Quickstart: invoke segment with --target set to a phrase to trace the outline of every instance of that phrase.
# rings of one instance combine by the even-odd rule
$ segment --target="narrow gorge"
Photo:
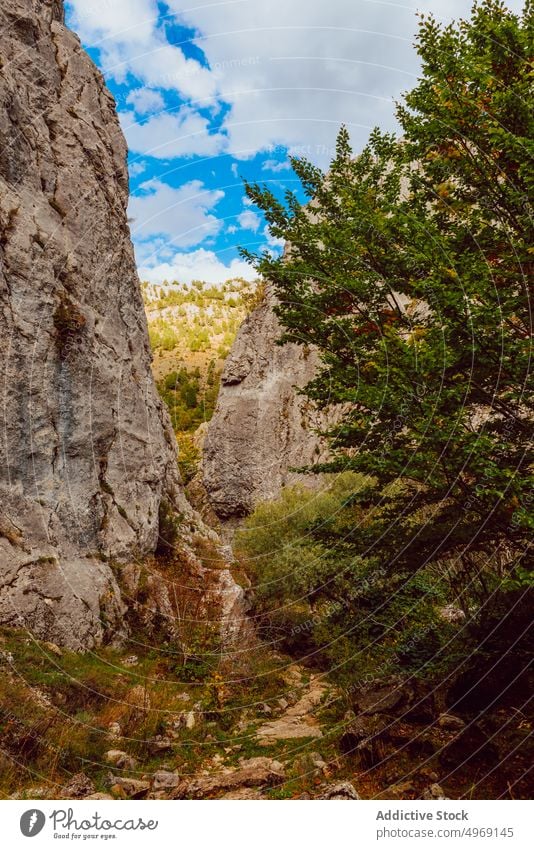
[[[362,298],[349,291],[364,263],[367,273],[374,228],[354,214],[363,261],[339,250],[338,239],[349,216],[338,210],[351,184],[362,205],[381,194],[345,172],[360,167],[341,130],[331,181],[310,165],[299,177],[325,201],[325,224],[292,196],[289,215],[268,192],[246,185],[250,203],[239,214],[247,220],[253,200],[276,224],[299,237],[313,226],[301,256],[275,254],[273,235],[254,268],[273,272],[255,280],[140,283],[132,241],[128,149],[114,99],[102,74],[65,21],[64,0],[2,0],[0,8],[0,342],[2,405],[0,480],[0,725],[0,796],[7,799],[395,799],[527,798],[531,759],[529,574],[522,559],[516,575],[511,566],[513,545],[523,544],[518,497],[501,507],[507,546],[470,548],[471,503],[441,521],[440,510],[451,505],[448,465],[436,463],[448,483],[431,502],[425,480],[404,474],[404,457],[396,442],[407,434],[412,391],[379,397],[381,363],[369,340],[382,329],[408,363],[427,333],[416,297],[383,302],[380,282],[372,293],[374,318],[357,323]],[[356,393],[363,388],[369,409],[385,408],[394,423],[385,444],[372,415],[368,434],[375,466],[328,466],[340,444],[349,461],[361,454],[365,421]],[[317,280],[323,281],[323,253],[333,269],[341,253],[345,263],[329,291],[284,279],[283,261],[292,262],[305,282],[317,250]],[[310,319],[303,339],[287,304],[282,310],[278,275]],[[462,522],[463,536],[453,554],[441,541]],[[445,409],[437,446],[452,438]],[[401,470],[393,481],[382,469],[393,457]],[[457,477],[465,489],[477,479],[462,468]],[[425,379],[431,385],[439,371],[429,357]],[[440,267],[438,283],[454,280],[454,269]],[[160,188],[156,177],[146,178],[144,197]],[[409,266],[409,281],[423,276],[415,260]],[[505,436],[503,405],[493,426]],[[417,385],[417,410],[431,403]],[[390,177],[389,161],[377,180],[381,187]],[[390,226],[390,207],[374,221]],[[459,365],[450,397],[458,401]],[[191,329],[187,346],[175,327]],[[337,178],[340,198],[327,195]],[[306,388],[319,375],[314,397]],[[173,188],[171,210],[179,211]]]
[[[3,794],[71,798],[205,797],[224,793],[253,798],[284,783],[287,768],[273,758],[261,756],[263,741],[238,743],[248,704],[262,716],[285,713],[286,663],[262,650],[243,614],[243,594],[223,558],[220,539],[188,502],[176,463],[177,445],[167,410],[158,395],[153,378],[146,321],[127,220],[128,182],[125,142],[105,80],[66,25],[60,0],[6,0],[0,11],[0,227],[1,343],[3,402],[0,526],[0,586],[1,662],[6,686],[0,711],[4,742],[0,765]],[[318,700],[302,701],[298,686],[309,689],[304,673],[293,667],[287,670],[298,722],[305,730]],[[255,660],[268,678],[251,688],[226,684],[217,670],[219,664],[228,677],[249,676]],[[280,458],[270,493],[280,486],[295,449]],[[278,359],[278,383],[285,383],[284,406],[292,406],[291,383]],[[228,738],[231,767],[220,769],[222,736]],[[99,730],[96,737],[76,719],[81,709]],[[197,736],[208,752],[191,758]],[[272,709],[261,700],[271,692],[281,704]],[[172,771],[167,762],[179,752],[180,770]],[[87,756],[99,765],[88,775],[83,764]],[[272,330],[263,342],[265,356],[275,340]],[[224,378],[228,385],[243,377]],[[220,447],[229,462],[228,447]]]

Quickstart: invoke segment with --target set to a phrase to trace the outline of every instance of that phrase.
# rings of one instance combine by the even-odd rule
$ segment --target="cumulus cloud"
[[[245,230],[250,230],[257,233],[261,223],[261,219],[256,213],[251,210],[246,210],[237,215],[237,220],[240,227]]]
[[[163,97],[160,92],[144,87],[131,90],[126,99],[127,103],[133,106],[135,112],[139,115],[146,115],[163,110],[165,106],[165,102]]]
[[[143,52],[132,55],[130,45],[126,45],[125,56],[114,57],[109,72],[121,74],[128,70],[150,87],[177,91],[184,97],[209,105],[215,102],[217,87],[216,77],[212,72],[193,59],[186,58],[180,48],[163,41],[162,36],[158,35],[151,40]]]
[[[188,247],[196,245],[221,231],[222,223],[211,211],[224,196],[223,191],[206,189],[201,181],[193,180],[178,188],[174,188],[158,179],[152,179],[141,184],[140,193],[131,197],[128,212],[131,219],[132,234],[136,240],[142,241],[155,236],[165,236],[173,247]],[[160,242],[158,248],[164,244]]]
[[[220,95],[231,106],[224,119],[229,138],[228,153],[243,159],[278,146],[327,166],[332,156],[339,124],[347,123],[356,148],[364,144],[372,127],[395,128],[394,101],[415,84],[420,64],[412,43],[417,28],[416,9],[433,11],[437,17],[447,19],[469,14],[472,0],[419,0],[410,5],[366,0],[333,0],[323,3],[306,0],[246,0],[236,3],[206,3],[202,0],[167,0],[167,5],[179,18],[200,33],[197,42],[214,70]],[[513,6],[520,6],[521,0],[511,0]]]
[[[98,46],[105,73],[124,83],[131,73],[146,87],[177,91],[182,98],[219,110],[226,103],[223,127],[228,139],[226,151],[238,159],[246,159],[261,151],[291,152],[327,165],[333,154],[336,134],[341,123],[347,123],[356,147],[363,145],[373,125],[391,129],[395,127],[394,100],[416,83],[420,63],[412,42],[417,28],[416,9],[431,12],[443,20],[469,15],[472,0],[418,0],[411,5],[369,0],[332,0],[328,4],[303,0],[243,0],[239,2],[207,3],[203,0],[166,0],[166,6],[177,21],[197,33],[195,42],[207,61],[203,63],[187,56],[180,47],[169,42],[164,19],[158,17],[158,0],[70,0],[71,20],[85,43]],[[205,119],[197,118],[199,133],[208,134]],[[513,9],[520,10],[523,0],[506,0]],[[199,142],[199,155],[205,155],[204,146]],[[215,143],[211,137],[207,145],[210,151]],[[280,161],[273,171],[284,169]]]
[[[99,49],[104,73],[119,82],[125,82],[129,73],[148,86],[176,91],[184,97],[208,102],[216,98],[217,88],[216,75],[195,59],[187,58],[181,48],[169,43],[160,18],[157,0],[70,0],[71,23],[85,43]]]
[[[68,5],[73,12],[77,30],[83,40],[97,42],[98,40],[125,41],[144,43],[151,37],[157,23],[158,15],[158,5],[157,0],[68,0]]]
[[[134,152],[160,159],[200,155],[205,156],[216,155],[223,150],[227,142],[225,136],[220,133],[210,133],[208,119],[184,105],[178,112],[170,112],[154,115],[142,123],[136,120],[132,112],[122,112],[119,116],[130,150]]]
[[[281,161],[270,159],[266,159],[262,164],[262,171],[270,171],[275,173],[291,169],[291,165],[289,161],[285,160]]]
[[[272,0],[268,4],[256,0],[235,4],[206,4],[180,0],[170,0],[168,6],[202,34],[197,43],[204,52],[212,68],[217,68],[217,81],[221,97],[232,106],[224,119],[229,138],[229,151],[237,158],[247,158],[262,150],[268,151],[278,146],[326,163],[330,158],[340,123],[346,122],[358,141],[362,141],[374,125],[391,126],[394,120],[393,98],[415,81],[418,64],[411,44],[416,21],[412,10],[392,5],[375,4],[358,0],[333,0],[329,4],[311,3],[306,0]]]
[[[135,177],[141,175],[146,170],[146,166],[144,162],[133,162],[129,164],[129,172],[131,177]]]
[[[140,279],[155,283],[161,283],[165,280],[170,281],[175,280],[186,283],[190,283],[196,279],[216,284],[234,277],[242,277],[250,281],[257,277],[255,270],[247,263],[240,259],[233,259],[227,264],[214,252],[201,248],[194,251],[175,253],[172,259],[166,262],[157,262],[141,265],[139,269]]]

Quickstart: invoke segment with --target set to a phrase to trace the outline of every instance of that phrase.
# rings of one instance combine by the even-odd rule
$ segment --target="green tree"
[[[527,1],[522,16],[515,16],[499,0],[486,0],[474,6],[470,19],[443,27],[431,17],[422,17],[416,45],[422,62],[421,81],[398,108],[401,138],[375,130],[361,154],[354,157],[345,128],[340,131],[335,158],[327,175],[307,161],[292,160],[308,203],[288,191],[282,203],[268,188],[247,184],[247,194],[263,212],[273,234],[292,245],[288,257],[243,253],[274,287],[285,340],[318,346],[323,367],[305,392],[322,408],[343,404],[341,421],[328,431],[334,455],[326,470],[350,469],[370,475],[380,486],[354,496],[370,506],[380,502],[379,517],[372,527],[345,529],[342,543],[389,564],[390,569],[414,571],[431,560],[446,560],[460,588],[477,577],[478,591],[486,595],[494,568],[524,578],[528,555],[527,536],[533,525],[531,326],[534,259],[531,198],[533,183],[533,4]]]

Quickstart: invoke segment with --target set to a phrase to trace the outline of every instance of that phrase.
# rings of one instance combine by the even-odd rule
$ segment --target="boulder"
[[[437,722],[438,726],[446,730],[456,731],[460,731],[464,729],[466,724],[464,720],[461,718],[451,714],[441,714]]]
[[[62,787],[62,797],[69,799],[78,799],[85,798],[90,794],[94,793],[95,789],[93,782],[85,773],[81,772],[72,776],[70,780]]]
[[[154,773],[152,784],[152,788],[155,792],[172,790],[177,787],[181,782],[179,774],[175,772],[160,770]]]
[[[422,795],[421,799],[432,800],[445,800],[449,798],[445,794],[443,789],[438,783],[434,783],[427,788],[426,788]]]
[[[370,741],[374,738],[378,738],[388,726],[389,722],[386,717],[361,715],[357,717],[351,716],[346,724],[339,740],[339,747],[342,753],[346,755],[354,754],[358,752],[361,745],[365,741]]]
[[[485,765],[498,763],[499,757],[498,748],[481,727],[476,723],[472,722],[450,740],[441,750],[439,756],[440,763],[451,771],[462,768],[470,762]]]
[[[111,791],[115,794],[123,798],[138,799],[143,799],[147,797],[150,789],[150,785],[149,781],[140,779],[129,778],[118,776],[110,776],[109,780],[111,787]]]
[[[108,794],[100,792],[95,792],[85,797],[84,796],[85,800],[113,800],[114,797]]]
[[[149,751],[152,755],[157,755],[163,752],[171,751],[173,747],[173,739],[167,736],[159,735],[148,740],[146,744]]]
[[[135,769],[137,765],[137,760],[122,750],[109,750],[104,755],[105,762],[122,770],[130,771]]]
[[[244,788],[237,789],[224,794],[220,799],[229,800],[259,800],[264,798],[260,792],[252,788]]]
[[[346,780],[342,782],[334,783],[327,786],[322,790],[321,795],[317,798],[328,800],[361,800],[361,796],[357,792],[352,784]]]
[[[256,787],[271,787],[282,783],[285,778],[285,770],[283,765],[278,761],[264,757],[256,757],[247,760],[241,759],[237,768],[205,776],[199,776],[190,781],[185,781],[171,794],[171,798],[180,799],[200,799],[213,797],[245,788]]]

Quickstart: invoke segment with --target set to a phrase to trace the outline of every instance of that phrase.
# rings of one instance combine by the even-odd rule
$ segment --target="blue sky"
[[[237,247],[280,249],[259,216],[246,202],[241,179],[265,181],[277,191],[297,187],[287,155],[302,155],[327,168],[340,124],[348,125],[356,151],[362,146],[372,126],[394,129],[394,100],[415,83],[419,62],[412,43],[417,26],[416,10],[431,11],[441,20],[466,15],[471,5],[467,0],[428,0],[405,4],[375,0],[178,0],[67,0],[67,20],[104,74],[117,103],[120,118],[130,149],[131,198],[129,211],[140,276],[151,281],[204,279],[216,283],[237,275],[253,277],[253,270],[239,259]],[[507,4],[519,9],[518,0]]]

